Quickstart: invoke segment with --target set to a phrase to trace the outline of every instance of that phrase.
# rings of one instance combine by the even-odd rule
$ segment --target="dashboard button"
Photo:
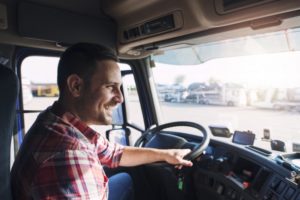
[[[277,196],[273,195],[275,196],[272,196],[271,200],[278,200]]]
[[[280,179],[279,178],[275,178],[272,182],[270,187],[273,189],[277,188],[280,183]]]
[[[271,198],[273,195],[274,194],[270,191],[266,191],[268,192],[264,195],[263,200],[267,200],[271,199]]]
[[[240,196],[239,200],[244,200],[246,199],[242,196]]]
[[[288,200],[292,199],[293,194],[294,196],[295,190],[295,189],[290,187],[290,189],[289,187],[284,196],[284,198]]]
[[[273,191],[269,191],[264,195],[263,200],[277,200],[278,199],[277,195],[272,192]]]
[[[286,184],[285,182],[281,181],[279,185],[277,186],[276,191],[278,193],[282,193],[285,188]]]
[[[224,186],[222,184],[218,184],[216,188],[216,192],[221,195],[223,195],[224,190]]]
[[[230,197],[233,191],[233,189],[229,187],[225,190],[227,191],[225,192],[227,197]]]
[[[233,199],[233,200],[237,199],[237,194],[235,190],[233,190],[231,194],[231,199]]]

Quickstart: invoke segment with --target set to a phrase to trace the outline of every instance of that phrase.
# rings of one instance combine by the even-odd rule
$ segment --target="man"
[[[88,125],[94,124],[107,125],[112,123],[112,112],[117,105],[123,102],[123,98],[120,88],[122,83],[120,71],[117,62],[117,58],[113,51],[102,46],[85,43],[79,43],[69,48],[62,55],[58,67],[58,85],[60,92],[59,100],[39,115],[36,121],[26,135],[16,158],[12,171],[12,191],[15,199],[95,199],[100,200],[108,198],[108,179],[103,170],[102,165],[106,165],[110,167],[127,166],[135,166],[160,161],[164,161],[179,166],[191,166],[192,162],[182,159],[191,150],[162,150],[146,148],[125,147],[118,144],[109,143],[103,136],[91,129]],[[122,190],[114,192],[114,198],[119,198],[116,194]],[[127,178],[123,176],[120,181]]]

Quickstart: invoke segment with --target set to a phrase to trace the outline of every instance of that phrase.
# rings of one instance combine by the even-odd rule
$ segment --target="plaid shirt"
[[[123,146],[109,143],[105,138],[82,122],[71,113],[60,111],[56,102],[52,107],[41,113],[34,124],[26,135],[17,156],[11,173],[12,179],[12,187],[14,199],[48,199],[92,199],[103,200],[108,198],[108,179],[101,165],[106,165],[110,167],[118,167],[123,150]]]

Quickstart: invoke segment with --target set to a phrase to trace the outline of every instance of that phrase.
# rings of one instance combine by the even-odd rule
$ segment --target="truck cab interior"
[[[124,102],[115,110],[113,124],[109,126],[97,126],[93,127],[111,141],[137,147],[170,148],[190,148],[192,152],[187,159],[193,160],[193,167],[179,170],[164,163],[160,163],[130,168],[107,169],[107,175],[125,171],[133,177],[135,195],[135,199],[210,200],[272,200],[300,200],[300,80],[298,76],[300,69],[300,0],[143,0],[0,0],[0,166],[0,199],[11,200],[10,179],[10,170],[24,136],[40,112],[52,104],[59,95],[56,83],[56,73],[59,56],[67,47],[79,42],[102,44],[115,50],[120,60],[119,65],[122,73]]]

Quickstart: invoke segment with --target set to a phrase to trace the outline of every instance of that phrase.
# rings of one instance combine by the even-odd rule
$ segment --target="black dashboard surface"
[[[240,200],[252,200],[256,199],[269,200],[300,200],[300,190],[297,181],[297,177],[294,171],[277,162],[276,155],[262,149],[251,146],[240,145],[224,142],[217,140],[211,139],[210,143],[201,157],[195,160],[193,169],[192,178],[196,199],[207,200],[221,200],[225,199]],[[172,132],[170,135],[172,143],[177,147],[182,142],[182,138],[191,145],[201,142],[201,137],[189,134]],[[164,142],[168,140],[168,133],[164,133]],[[177,142],[175,138],[181,138]]]
[[[224,143],[212,140],[209,146],[197,163],[197,169],[194,175],[194,183],[196,187],[196,192],[199,199],[254,199],[273,200],[273,199],[298,200],[300,199],[300,191],[297,183],[295,171],[285,167],[278,163],[277,156],[260,149],[247,146]],[[204,197],[203,194],[208,194],[207,198]]]

